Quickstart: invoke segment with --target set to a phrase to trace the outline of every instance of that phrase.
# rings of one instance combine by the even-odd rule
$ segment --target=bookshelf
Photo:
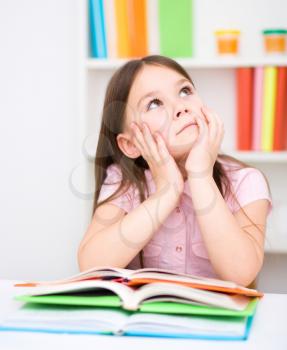
[[[249,66],[253,67],[258,66],[272,65],[279,66],[287,66],[287,56],[283,57],[282,56],[264,57],[251,57],[250,59],[246,58],[238,57],[233,58],[231,57],[221,57],[215,56],[212,58],[207,59],[205,58],[202,59],[198,58],[177,58],[176,60],[187,69],[199,69],[206,68],[204,69],[227,68],[247,67]],[[127,59],[99,59],[87,58],[85,63],[87,69],[91,70],[104,69],[102,70],[117,69],[127,61]]]
[[[286,223],[287,209],[287,182],[284,178],[287,174],[287,151],[270,152],[236,151],[235,146],[235,76],[236,68],[247,66],[255,67],[268,65],[281,66],[287,65],[286,57],[276,56],[254,56],[249,57],[221,58],[216,56],[208,58],[180,58],[176,59],[190,74],[203,100],[221,116],[225,125],[225,136],[221,148],[223,152],[235,157],[263,171],[269,181],[273,197],[273,210],[268,220],[266,245],[265,250],[272,253],[287,253],[287,227]],[[90,221],[92,210],[94,185],[93,172],[93,161],[100,127],[101,109],[103,105],[105,90],[109,80],[115,70],[129,59],[93,59],[89,57],[89,37],[88,33],[87,0],[78,2],[79,49],[78,100],[78,145],[82,152],[77,176],[79,180],[82,203],[82,215],[83,233]],[[220,92],[217,84],[220,80]]]

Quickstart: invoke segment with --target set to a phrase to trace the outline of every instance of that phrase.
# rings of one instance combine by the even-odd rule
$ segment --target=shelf
[[[287,55],[274,55],[272,56],[265,56],[257,58],[229,57],[212,57],[208,59],[204,58],[177,58],[176,61],[186,68],[192,68],[197,69],[204,68],[204,69],[208,68],[212,69],[217,68],[232,68],[243,67],[252,66],[250,67],[271,65],[278,66],[287,66]],[[86,60],[86,68],[90,70],[96,69],[109,70],[117,69],[125,63],[134,58],[120,59],[99,59],[91,58]]]
[[[260,152],[261,151],[224,151],[225,154],[232,156],[240,160],[248,162],[265,163],[263,162],[274,163],[286,163],[287,165],[287,151]]]

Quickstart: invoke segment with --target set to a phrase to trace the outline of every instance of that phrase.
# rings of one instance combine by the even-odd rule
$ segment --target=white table
[[[94,349],[123,349],[128,350],[154,349],[158,350],[163,349],[167,350],[179,348],[181,349],[218,349],[222,350],[226,349],[231,350],[236,349],[261,350],[266,349],[287,350],[287,294],[265,294],[258,306],[248,341],[218,341],[196,340],[159,338],[92,335],[53,334],[20,332],[0,332],[0,350],[21,349],[39,349],[43,350],[48,349]],[[24,304],[13,299],[15,295],[23,293],[26,289],[22,287],[13,288],[13,284],[22,281],[4,280],[0,280],[0,319],[6,317],[10,312],[15,310]]]

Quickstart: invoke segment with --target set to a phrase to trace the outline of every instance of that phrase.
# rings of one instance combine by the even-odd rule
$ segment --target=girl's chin
[[[177,160],[181,160],[186,159],[191,149],[191,146],[187,148],[182,149],[184,148],[173,149],[173,151],[171,153],[174,159]]]
[[[196,138],[192,139],[190,138],[189,140],[185,140],[185,142],[181,142],[176,145],[175,144],[172,148],[174,153],[177,154],[185,154],[190,151],[192,147],[196,140]]]

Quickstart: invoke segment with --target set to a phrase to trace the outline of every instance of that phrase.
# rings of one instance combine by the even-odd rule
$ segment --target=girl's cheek
[[[149,127],[153,134],[156,131],[158,131],[163,135],[167,133],[168,131],[168,119],[166,114],[162,112],[158,113],[157,113],[153,112],[155,113],[151,113],[148,115],[143,115],[142,117],[142,121],[147,123]]]

